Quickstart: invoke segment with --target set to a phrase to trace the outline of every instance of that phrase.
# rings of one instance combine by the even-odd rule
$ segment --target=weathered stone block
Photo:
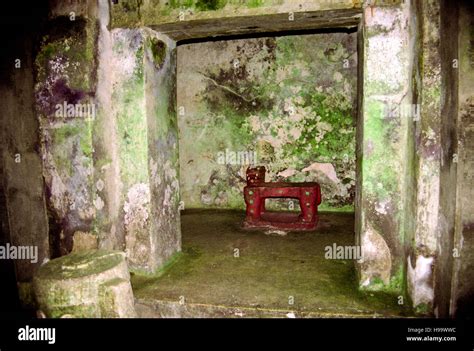
[[[133,294],[130,283],[130,277],[126,261],[123,253],[117,251],[92,250],[70,254],[48,262],[40,268],[34,280],[34,288],[38,307],[46,317],[56,318],[61,317],[93,318],[104,317],[135,317]]]
[[[100,307],[101,317],[114,318],[120,318],[135,317],[136,313],[134,307],[134,298],[131,286],[130,281],[118,278],[117,278],[100,285]]]
[[[74,233],[73,240],[73,252],[85,251],[89,250],[93,250],[98,248],[98,241],[97,236],[91,233],[87,232],[84,232],[78,231]]]

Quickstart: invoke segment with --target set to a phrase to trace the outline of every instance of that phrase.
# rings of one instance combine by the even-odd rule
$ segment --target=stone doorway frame
[[[277,35],[293,35],[313,33],[323,33],[342,30],[353,31],[357,33],[357,77],[356,140],[356,150],[354,150],[356,158],[356,194],[354,202],[355,216],[355,245],[361,245],[360,235],[363,228],[362,223],[361,192],[362,184],[361,173],[363,133],[362,99],[364,83],[363,79],[364,55],[363,26],[363,8],[354,9],[346,9],[304,12],[292,14],[294,19],[290,20],[290,13],[286,13],[256,16],[243,16],[220,19],[214,19],[177,22],[157,25],[151,25],[147,27],[161,35],[175,41],[176,49],[179,45],[210,41],[241,39]]]

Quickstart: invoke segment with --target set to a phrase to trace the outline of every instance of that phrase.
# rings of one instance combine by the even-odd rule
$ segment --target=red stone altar
[[[260,166],[253,168],[247,168],[247,185],[244,189],[244,196],[246,204],[246,218],[244,222],[244,228],[251,229],[270,229],[293,230],[315,230],[318,220],[318,206],[321,202],[321,193],[319,184],[315,182],[292,183],[280,182],[265,182],[265,167]],[[267,212],[265,209],[265,198],[285,198],[298,199],[301,210],[300,214],[289,212]]]

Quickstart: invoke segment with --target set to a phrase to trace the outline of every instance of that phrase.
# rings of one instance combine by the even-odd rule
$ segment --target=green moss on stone
[[[78,278],[99,273],[111,269],[120,263],[124,261],[123,253],[118,251],[92,250],[88,251],[82,251],[73,253],[50,261],[39,269],[37,275],[39,279],[63,280],[65,279]]]
[[[70,176],[74,173],[73,160],[73,156],[83,156],[86,158],[86,162],[92,163],[93,150],[92,139],[92,130],[90,125],[91,121],[77,120],[69,121],[68,124],[50,130],[52,141],[49,151],[52,155],[57,169],[61,172],[65,172],[66,175]]]
[[[229,306],[229,308],[244,307],[268,309],[274,308],[289,309],[296,313],[306,311],[326,311],[330,314],[369,314],[375,311],[380,315],[405,315],[409,313],[407,305],[398,305],[397,294],[385,292],[371,292],[358,290],[354,266],[352,260],[328,260],[324,258],[324,248],[335,240],[339,243],[347,239],[347,245],[353,238],[350,214],[330,214],[338,224],[336,231],[330,230],[324,235],[316,236],[311,233],[300,235],[297,241],[291,234],[284,236],[251,235],[234,224],[242,220],[241,211],[211,211],[195,210],[184,214],[182,218],[183,228],[187,228],[186,240],[183,244],[183,254],[177,262],[158,277],[133,275],[131,280],[135,296],[138,300],[143,299],[161,301],[179,300],[179,296],[184,296],[189,303]],[[232,255],[237,242],[240,249],[240,257],[236,258]],[[294,296],[295,305],[288,305],[288,296]],[[212,240],[217,234],[221,240]]]
[[[363,288],[363,290],[374,291],[379,291],[389,293],[398,294],[402,294],[403,292],[404,278],[403,269],[404,268],[400,267],[396,274],[395,274],[390,278],[390,282],[386,285],[379,277],[375,277],[371,279],[370,285]]]
[[[79,126],[75,124],[68,124],[61,127],[53,129],[52,131],[53,143],[58,144],[62,144],[70,138],[76,136],[80,134],[81,130],[80,126]]]
[[[425,303],[422,303],[414,307],[414,310],[417,315],[421,315],[425,316],[430,315],[432,309],[431,309],[430,305],[429,305]]]
[[[143,47],[140,47],[136,54],[135,69],[132,78],[119,85],[113,95],[113,100],[117,107],[117,119],[119,146],[120,148],[121,176],[127,188],[133,184],[141,182],[146,182],[148,178],[148,140],[145,101],[145,93],[143,69]]]
[[[389,94],[398,92],[400,88],[399,86],[394,86],[387,83],[383,81],[372,81],[366,84],[364,93],[366,96],[382,94]]]
[[[370,194],[375,195],[380,200],[391,198],[393,194],[397,191],[398,179],[399,176],[397,172],[399,168],[397,164],[396,151],[392,149],[394,144],[390,142],[393,138],[394,128],[391,124],[396,123],[387,118],[385,114],[385,104],[381,102],[373,100],[366,101],[365,109],[366,119],[364,125],[364,155],[362,163],[363,182],[364,189]]]
[[[148,44],[150,48],[155,66],[158,68],[156,69],[161,69],[165,61],[167,52],[167,45],[161,40],[157,38],[153,37],[148,40]]]
[[[92,20],[82,18],[78,18],[74,21],[70,21],[68,17],[60,17],[55,20],[56,26],[62,28],[61,32],[56,29],[51,30],[51,33],[43,37],[43,40],[35,62],[38,74],[37,81],[42,82],[49,75],[56,74],[61,71],[52,71],[50,65],[51,61],[59,58],[63,58],[64,66],[59,68],[68,80],[68,84],[70,88],[85,91],[92,91],[95,84],[93,71],[94,73],[96,65],[95,59],[97,48],[97,35],[98,37],[97,23]]]
[[[103,167],[112,163],[112,159],[109,157],[103,157],[105,158],[101,158],[97,160],[96,160],[94,164],[95,168],[100,170]]]
[[[100,312],[96,304],[84,304],[82,305],[71,305],[63,306],[55,305],[55,307],[50,310],[46,312],[49,318],[65,318],[63,317],[72,318],[97,318],[101,317]],[[56,300],[53,302],[60,302],[60,300]]]
[[[141,23],[141,15],[140,8],[144,1],[138,0],[124,0],[117,3],[118,4],[111,3],[111,23],[114,28],[120,27],[131,28],[139,27]]]
[[[266,1],[264,0],[247,0],[246,3],[247,7],[251,8],[255,8],[259,7],[264,6]]]
[[[134,76],[138,84],[142,83],[144,79],[144,47],[145,46],[141,45],[140,46],[136,52],[135,55],[136,60],[135,61]]]
[[[35,299],[33,286],[31,282],[19,282],[17,283],[18,291],[18,296],[21,303],[24,308],[36,308],[36,301]]]
[[[192,199],[187,198],[183,200],[192,207],[207,206],[223,206],[241,209],[244,205],[241,194],[242,183],[237,174],[242,175],[242,165],[215,165],[219,154],[227,149],[233,152],[257,152],[257,163],[266,166],[270,180],[275,181],[278,173],[287,169],[293,169],[296,173],[284,180],[298,182],[314,180],[316,174],[301,171],[314,163],[332,163],[338,178],[328,185],[333,193],[325,198],[326,204],[339,208],[351,204],[355,187],[355,118],[354,114],[355,84],[355,73],[332,61],[347,58],[356,50],[350,37],[346,35],[337,35],[337,44],[322,35],[301,37],[294,36],[254,40],[235,46],[227,47],[240,62],[239,68],[221,62],[218,66],[211,64],[194,69],[207,79],[203,80],[201,102],[194,116],[180,117],[180,132],[183,140],[193,140],[192,144],[182,141],[180,146],[186,154],[205,158],[193,164],[194,171],[202,176],[207,173],[209,178],[201,180],[201,191],[186,190],[185,194],[192,193]],[[338,199],[336,194],[344,185],[348,191]],[[190,179],[184,179],[184,188],[191,188]],[[245,52],[258,52],[250,56]],[[266,67],[262,73],[260,67]],[[292,113],[288,106],[294,108]]]
[[[222,8],[227,4],[227,0],[197,0],[195,4],[195,8],[198,10],[203,11],[214,11],[218,10]]]
[[[151,26],[164,23],[172,23],[181,21],[181,14],[185,14],[185,20],[194,19],[219,19],[223,18],[234,17],[236,12],[241,11],[251,15],[257,16],[292,11],[301,11],[296,2],[289,7],[287,6],[283,7],[283,0],[179,0],[157,1],[143,1],[125,0],[123,5],[121,0],[116,4],[111,4],[111,22],[113,28],[136,28],[142,26]],[[322,1],[316,4],[308,2],[313,10],[329,10],[340,9],[342,5],[346,8],[361,7],[361,2],[356,3],[339,1],[335,2],[327,1]]]
[[[324,202],[319,206],[318,207],[318,211],[325,212],[341,212],[352,213],[355,211],[354,206],[355,205],[350,205],[338,206],[332,205]]]
[[[175,265],[183,260],[183,252],[176,252],[169,258],[163,266],[159,268],[152,272],[148,271],[144,269],[136,268],[130,268],[132,276],[138,277],[137,280],[141,280],[143,278],[147,279],[152,278],[158,278],[162,276],[166,273]]]

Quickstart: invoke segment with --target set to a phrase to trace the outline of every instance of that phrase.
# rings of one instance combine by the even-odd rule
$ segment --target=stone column
[[[111,31],[112,47],[110,72],[114,72],[112,78],[111,106],[117,142],[117,149],[120,187],[121,196],[120,201],[125,249],[131,269],[148,272],[152,272],[164,264],[173,254],[181,249],[181,240],[179,214],[178,147],[175,89],[176,55],[175,44],[172,40],[149,29],[115,29]]]
[[[83,2],[70,4],[63,6],[58,2],[55,6],[53,1],[50,14],[35,62],[35,100],[40,130],[40,152],[47,197],[46,201],[50,220],[50,244],[52,257],[68,254],[72,250],[74,234],[78,231],[85,232],[92,232],[97,205],[92,191],[93,177],[94,150],[92,142],[93,123],[97,112],[95,99],[96,83],[95,75],[96,69],[97,29],[94,5],[89,8],[82,6]]]
[[[453,252],[454,268],[452,286],[451,315],[461,318],[471,316],[474,308],[474,183],[474,58],[472,54],[474,50],[474,5],[465,0],[459,6],[459,74],[459,101],[458,134],[459,138],[457,159],[458,163],[457,174],[457,190],[456,195],[457,199],[454,242]]]
[[[395,3],[385,6],[367,6],[364,11],[363,22],[361,26],[360,43],[363,56],[359,77],[362,88],[360,102],[359,140],[363,139],[359,153],[359,172],[360,181],[359,195],[357,201],[359,206],[357,223],[358,241],[362,247],[362,260],[358,262],[361,287],[369,289],[381,289],[402,292],[404,281],[404,197],[406,193],[405,172],[411,166],[407,158],[407,139],[406,135],[410,121],[417,117],[412,109],[411,90],[411,54],[409,44],[409,28],[410,4]]]

